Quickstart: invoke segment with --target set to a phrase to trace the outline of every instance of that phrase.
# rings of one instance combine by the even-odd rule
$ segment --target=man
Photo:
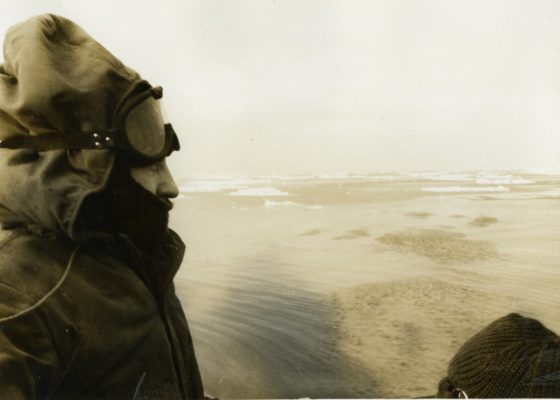
[[[171,199],[179,194],[165,163],[165,157],[179,148],[178,140],[170,125],[163,121],[159,103],[162,88],[154,88],[118,60],[73,22],[55,15],[44,15],[29,20],[10,29],[4,43],[4,63],[0,68],[0,219],[4,234],[0,247],[0,399],[186,399],[203,397],[203,389],[187,323],[171,282],[183,258],[184,246],[178,236],[166,227]]]

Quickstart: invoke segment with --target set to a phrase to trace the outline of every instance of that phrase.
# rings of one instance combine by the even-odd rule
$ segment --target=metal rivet
[[[108,142],[111,140],[110,137],[105,137],[105,141]]]
[[[96,141],[95,143],[94,141],[94,145],[97,147],[101,147],[101,143]]]
[[[99,134],[94,132],[93,135],[94,138],[98,138],[99,136]]]

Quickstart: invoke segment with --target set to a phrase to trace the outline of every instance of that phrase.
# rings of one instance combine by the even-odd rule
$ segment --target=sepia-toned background
[[[0,30],[37,14],[50,12],[69,17],[150,82],[164,87],[165,107],[184,147],[168,160],[181,189],[170,222],[187,243],[187,256],[175,283],[190,322],[207,391],[222,398],[423,396],[434,392],[449,360],[462,342],[496,318],[510,312],[521,312],[560,332],[558,260],[560,256],[560,14],[559,1],[341,0],[230,0],[97,1],[44,0],[4,2]]]

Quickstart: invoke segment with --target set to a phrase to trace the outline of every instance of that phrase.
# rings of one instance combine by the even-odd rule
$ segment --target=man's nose
[[[161,197],[170,198],[176,198],[179,194],[179,190],[177,185],[171,174],[167,165],[164,161],[158,171],[159,175],[158,185],[156,189],[156,194]]]

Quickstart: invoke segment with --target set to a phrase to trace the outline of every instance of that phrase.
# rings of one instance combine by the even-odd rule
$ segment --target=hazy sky
[[[202,174],[319,173],[363,171],[386,171],[547,168],[560,171],[560,1],[361,0],[136,0],[122,1],[20,0],[5,7],[0,19],[2,33],[11,25],[38,13],[53,12],[74,20],[112,52],[154,84],[164,86],[166,109],[182,140],[183,150],[172,158],[171,165],[179,177]]]

